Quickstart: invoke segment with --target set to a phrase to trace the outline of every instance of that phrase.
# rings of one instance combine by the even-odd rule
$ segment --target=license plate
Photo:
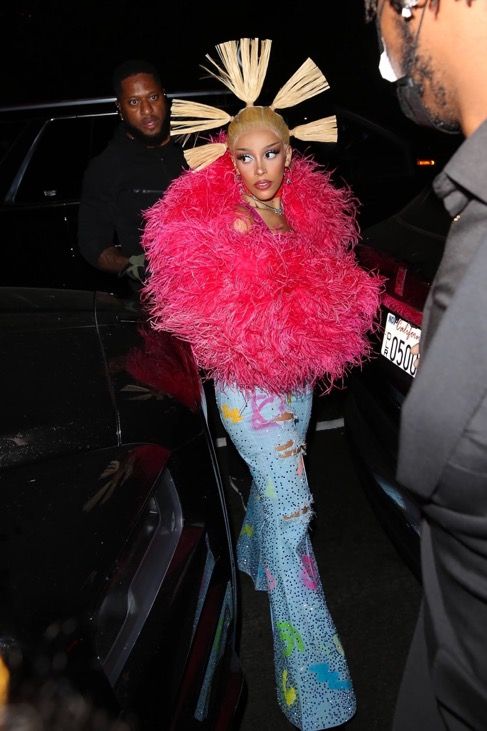
[[[420,328],[415,327],[405,320],[398,317],[392,313],[388,312],[387,314],[381,349],[381,354],[390,361],[413,377],[415,377],[419,358],[418,347],[421,332]]]

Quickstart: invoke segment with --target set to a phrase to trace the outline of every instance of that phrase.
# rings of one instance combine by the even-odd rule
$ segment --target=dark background
[[[375,27],[373,23],[365,24],[362,0],[339,0],[318,4],[296,2],[292,8],[286,4],[245,1],[241,3],[191,2],[180,0],[173,2],[78,0],[19,0],[1,4],[0,22],[3,32],[0,46],[2,77],[2,105],[48,100],[111,95],[111,71],[118,62],[133,57],[149,58],[160,68],[169,92],[178,92],[193,88],[216,88],[218,83],[202,78],[204,74],[200,67],[206,53],[213,55],[215,43],[242,37],[271,38],[273,45],[267,83],[273,94],[309,55],[321,68],[331,85],[334,100],[353,110],[365,112],[371,117],[403,126],[406,124],[399,111],[392,86],[381,79],[377,71],[378,57]]]
[[[332,89],[282,113],[289,127],[336,113],[338,120],[338,146],[293,142],[293,146],[327,166],[338,185],[347,182],[360,202],[360,223],[363,228],[399,210],[432,177],[451,154],[450,136],[420,128],[402,116],[395,92],[395,85],[383,80],[378,73],[379,54],[375,22],[366,23],[362,0],[329,0],[320,4],[297,0],[293,5],[247,0],[238,3],[150,0],[4,0],[0,5],[0,26],[3,32],[0,53],[2,107],[64,100],[114,96],[110,80],[115,66],[129,58],[147,58],[159,68],[168,94],[184,98],[186,92],[225,89],[202,68],[206,54],[218,60],[215,44],[244,37],[272,39],[273,45],[265,84],[257,103],[270,104],[277,91],[309,56],[320,66]],[[436,159],[436,167],[418,168],[417,159]],[[243,104],[233,97],[227,109],[234,115]]]

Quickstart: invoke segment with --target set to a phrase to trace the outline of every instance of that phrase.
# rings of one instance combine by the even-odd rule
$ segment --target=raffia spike
[[[308,99],[329,89],[329,85],[325,77],[321,71],[309,57],[279,91],[270,105],[272,109],[282,109],[294,106]]]
[[[261,92],[268,66],[272,41],[246,38],[237,41],[229,41],[216,46],[223,68],[206,53],[206,57],[216,70],[203,66],[208,73],[226,86],[240,99],[248,105],[252,105]]]
[[[331,116],[312,121],[306,124],[296,126],[294,129],[290,130],[290,134],[298,139],[305,141],[336,142],[338,137],[337,128],[337,122],[335,114]]]
[[[197,102],[178,99],[172,100],[171,115],[171,135],[182,135],[216,128],[224,125],[231,121],[232,116],[223,110],[215,107]]]
[[[191,170],[196,170],[205,167],[213,162],[224,154],[227,148],[226,144],[222,143],[208,143],[184,150],[184,156]]]

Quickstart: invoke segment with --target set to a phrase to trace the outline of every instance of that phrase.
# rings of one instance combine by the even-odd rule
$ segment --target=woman
[[[225,427],[249,467],[253,480],[246,515],[237,547],[239,568],[251,576],[257,589],[268,591],[272,623],[278,700],[289,721],[304,731],[314,731],[343,724],[355,713],[355,698],[343,651],[325,600],[308,532],[313,505],[303,460],[314,385],[323,379],[329,387],[369,352],[367,336],[377,308],[380,281],[358,267],[350,246],[358,237],[350,193],[333,187],[327,175],[291,149],[289,128],[274,108],[284,108],[327,88],[325,79],[311,61],[306,62],[268,107],[254,106],[265,75],[270,41],[263,42],[258,56],[258,40],[218,45],[224,68],[216,75],[248,105],[232,119],[217,109],[176,101],[174,132],[192,132],[230,122],[227,135],[212,144],[190,149],[187,159],[196,172],[187,172],[170,187],[162,201],[149,211],[143,241],[151,273],[144,292],[154,327],[172,332],[189,341],[198,365],[214,378],[217,404]],[[330,139],[330,122],[325,120],[292,131],[310,140],[310,131],[320,139]]]

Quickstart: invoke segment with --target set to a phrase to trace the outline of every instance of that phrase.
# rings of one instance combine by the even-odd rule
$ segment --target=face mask
[[[396,82],[399,78],[395,72],[392,66],[391,62],[384,45],[383,46],[383,50],[380,56],[379,68],[379,72],[382,78],[390,82]]]
[[[458,134],[462,131],[458,123],[451,121],[445,121],[439,118],[433,117],[428,111],[424,105],[420,88],[411,76],[407,75],[398,80],[396,89],[399,102],[402,112],[411,120],[417,124],[435,129],[442,132],[450,134]]]
[[[393,68],[378,26],[379,49],[381,50],[379,69],[381,76],[388,81],[397,83],[396,90],[400,106],[403,113],[407,118],[419,125],[436,129],[445,133],[458,134],[461,130],[460,125],[453,122],[447,122],[432,116],[424,106],[421,87],[414,80],[411,75],[411,69],[414,64],[415,54],[411,55],[405,75],[399,78]],[[412,48],[416,49],[417,35]]]

